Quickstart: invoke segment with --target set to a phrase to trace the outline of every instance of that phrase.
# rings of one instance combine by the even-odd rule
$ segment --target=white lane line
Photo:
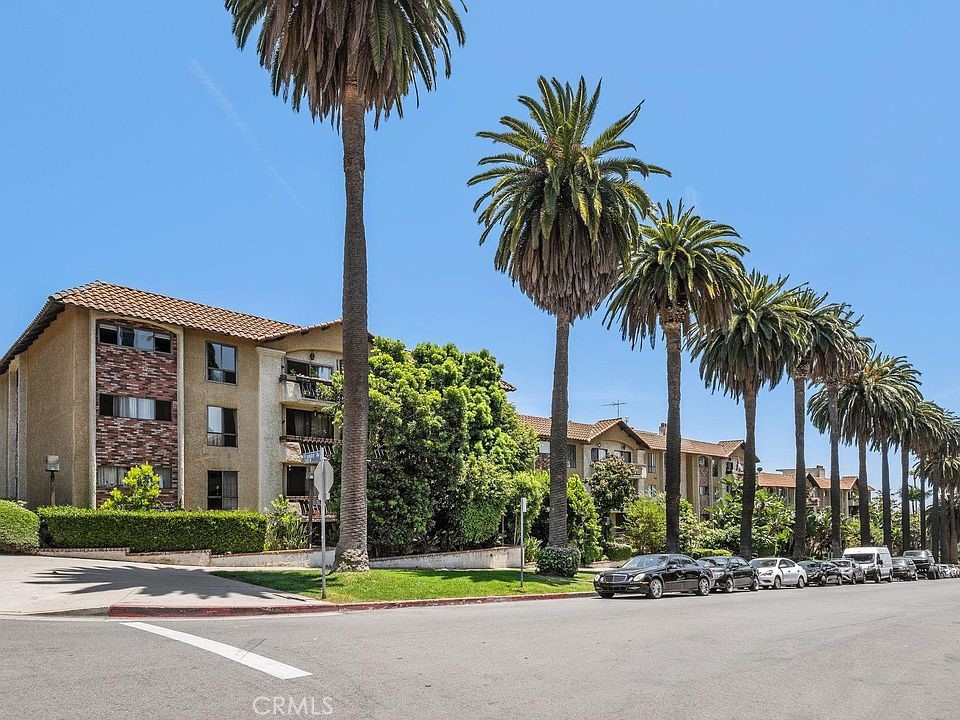
[[[312,675],[311,673],[229,645],[186,633],[142,622],[125,622],[124,625],[182,642],[189,645],[208,651],[234,661],[251,668],[281,679],[290,679]]]

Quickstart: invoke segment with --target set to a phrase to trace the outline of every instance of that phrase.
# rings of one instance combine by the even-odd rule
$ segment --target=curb
[[[110,607],[107,616],[112,619],[155,618],[185,618],[276,616],[283,615],[346,612],[424,607],[456,606],[594,597],[595,593],[591,591],[502,596],[381,601],[336,604],[327,603],[275,606],[167,606],[120,604]]]

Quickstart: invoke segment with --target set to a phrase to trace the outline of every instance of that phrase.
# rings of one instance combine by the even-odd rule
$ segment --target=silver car
[[[843,582],[853,584],[862,583],[866,583],[866,577],[863,568],[857,563],[847,558],[840,558],[831,560],[841,571]]]
[[[769,557],[767,558],[755,558],[749,564],[757,569],[761,587],[769,589],[778,589],[791,586],[801,589],[807,585],[807,574],[803,567],[788,558]]]

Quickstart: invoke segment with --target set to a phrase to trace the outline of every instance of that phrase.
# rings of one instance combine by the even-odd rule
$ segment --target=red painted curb
[[[119,604],[112,606],[108,612],[108,617],[114,619],[153,618],[189,618],[262,616],[335,612],[348,612],[419,607],[453,606],[591,597],[596,595],[593,591],[580,592],[501,596],[382,601],[336,604],[312,604],[277,606],[162,606]]]

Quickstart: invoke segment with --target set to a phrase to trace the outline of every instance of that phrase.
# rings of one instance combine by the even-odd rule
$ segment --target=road
[[[733,718],[954,719],[960,717],[960,581],[944,580],[894,584],[796,589],[695,597],[585,599],[265,618],[156,621],[143,628],[116,621],[84,619],[0,619],[0,718],[245,718],[298,716],[377,719],[586,718],[728,719]],[[243,656],[240,664],[235,647],[263,658]]]

